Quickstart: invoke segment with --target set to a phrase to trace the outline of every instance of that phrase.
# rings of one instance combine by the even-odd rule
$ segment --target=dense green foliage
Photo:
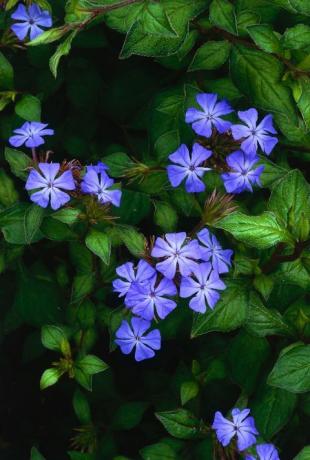
[[[38,4],[52,13],[54,26],[31,42],[19,42],[9,29],[17,0],[1,1],[0,22],[0,130],[2,146],[0,156],[0,377],[1,403],[0,460],[186,460],[237,459],[235,451],[221,450],[210,427],[216,409],[227,414],[232,407],[250,407],[263,441],[277,445],[281,460],[310,460],[308,442],[310,406],[310,199],[308,182],[310,154],[310,2],[306,0],[85,0],[37,0]],[[186,298],[178,303],[178,308],[157,325],[162,335],[162,347],[154,359],[138,363],[115,348],[114,335],[123,318],[130,314],[111,287],[117,265],[143,256],[153,236],[175,231],[191,232],[206,225],[214,232],[225,247],[234,249],[233,268],[224,276],[227,287],[215,309],[202,314],[192,314]],[[182,187],[172,189],[166,175],[167,157],[182,143],[191,144],[195,135],[183,118],[198,92],[212,92],[228,99],[238,111],[254,106],[263,114],[272,112],[280,140],[270,157],[261,156],[263,188],[228,199],[216,168],[205,176],[206,192],[188,195]],[[121,208],[102,207],[87,198],[74,201],[56,212],[32,204],[24,187],[31,161],[28,148],[14,149],[8,145],[9,136],[26,120],[48,122],[56,134],[46,140],[54,162],[77,160],[84,165],[104,161],[122,190]]]

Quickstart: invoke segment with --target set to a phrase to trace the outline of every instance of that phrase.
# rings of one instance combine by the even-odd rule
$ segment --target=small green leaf
[[[15,108],[15,113],[20,117],[28,121],[41,121],[41,103],[39,99],[29,94],[26,94],[16,103]]]
[[[40,453],[36,447],[32,447],[30,456],[30,460],[45,460],[45,457]]]
[[[302,449],[302,451],[292,460],[309,460],[310,458],[310,446],[307,446]]]
[[[51,217],[65,224],[70,225],[71,225],[77,222],[80,214],[80,210],[72,208],[63,208],[58,211],[52,214]]]
[[[154,222],[166,232],[171,232],[175,230],[177,225],[178,217],[177,213],[173,207],[168,203],[159,201],[155,203],[155,207]]]
[[[292,243],[292,238],[288,232],[279,223],[273,213],[269,212],[265,212],[258,216],[252,216],[246,215],[240,212],[234,212],[216,223],[215,226],[224,230],[232,234],[237,240],[242,242],[249,246],[252,246],[261,249],[265,249],[273,246],[281,242]]]
[[[184,409],[176,409],[176,410],[164,412],[158,412],[154,414],[163,425],[169,434],[177,438],[184,439],[194,439],[200,436],[200,421],[190,412]]]
[[[187,381],[182,383],[180,393],[182,406],[183,406],[189,401],[195,398],[199,392],[199,386],[197,382],[195,381]]]
[[[110,176],[115,177],[120,177],[124,175],[125,171],[129,169],[132,164],[134,164],[130,158],[126,153],[120,152],[115,152],[105,157],[104,156],[103,161],[109,168],[108,172]]]
[[[146,402],[135,401],[133,402],[129,402],[121,405],[116,412],[112,420],[112,426],[114,430],[131,430],[141,422],[144,413],[148,406]]]
[[[280,41],[274,32],[271,26],[266,24],[256,24],[247,27],[248,32],[253,40],[259,48],[269,53],[277,53],[281,50]]]
[[[269,375],[267,383],[272,386],[284,389],[293,393],[303,393],[310,390],[310,345],[305,345],[298,343],[293,346],[289,346],[282,351],[274,367]]]
[[[74,277],[74,279],[72,289],[71,302],[74,303],[78,302],[81,300],[92,291],[94,284],[94,276],[92,272],[88,272],[90,273],[86,273],[80,274]]]
[[[233,34],[237,35],[237,27],[236,22],[235,11],[234,7],[230,1],[226,0],[213,0],[210,6],[210,21],[217,26]]]
[[[145,447],[141,449],[139,453],[143,459],[144,460],[177,460],[178,458],[177,454],[172,448],[170,445],[163,443],[165,442],[162,442],[154,444]]]
[[[28,177],[29,173],[29,168],[32,163],[32,159],[21,151],[6,147],[4,155],[6,160],[9,164],[11,170],[14,175],[24,180]]]
[[[45,370],[41,377],[40,382],[40,389],[43,390],[57,383],[57,382],[63,373],[63,372],[56,368],[50,368]]]
[[[14,186],[14,182],[12,181],[11,177],[8,176],[3,169],[0,169],[0,202],[3,206],[8,207],[13,205],[18,199],[18,194]]]
[[[87,248],[100,258],[106,265],[109,265],[111,252],[111,242],[109,236],[105,233],[92,229],[86,237],[85,242]]]
[[[75,366],[82,370],[87,374],[89,375],[93,375],[104,371],[108,368],[108,365],[103,361],[101,359],[94,355],[87,355],[77,361],[76,360]]]
[[[61,351],[65,350],[70,349],[66,333],[61,327],[53,325],[47,325],[42,327],[41,334],[41,340],[43,345],[47,348],[54,351]]]
[[[118,236],[125,245],[131,254],[136,257],[140,257],[144,254],[146,242],[144,235],[136,230],[135,228],[127,226],[119,226],[116,228]]]
[[[300,49],[309,47],[310,39],[310,26],[303,24],[298,24],[293,27],[288,29],[287,28],[283,36],[281,42],[284,48],[291,49]]]
[[[77,33],[77,30],[74,30],[74,31],[70,33],[66,39],[57,47],[56,51],[49,61],[50,69],[54,77],[57,78],[58,66],[61,58],[69,54],[71,49],[72,42]]]
[[[34,46],[46,44],[54,42],[58,40],[64,36],[68,31],[67,27],[63,27],[53,28],[45,31],[34,39],[27,43],[27,46]]]
[[[0,52],[0,90],[9,90],[13,89],[14,85],[14,71],[12,66],[10,63],[3,54],[4,53]]]
[[[91,414],[90,406],[86,397],[83,392],[78,389],[77,389],[74,394],[73,399],[73,405],[75,413],[77,417],[81,423],[86,425],[90,424],[92,419]]]
[[[226,61],[228,59],[231,46],[229,42],[225,41],[209,41],[203,45],[197,50],[195,55],[189,67],[189,71],[204,70],[212,70],[222,66]]]

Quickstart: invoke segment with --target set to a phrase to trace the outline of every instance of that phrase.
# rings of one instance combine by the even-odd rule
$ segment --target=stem
[[[296,243],[293,253],[289,254],[281,254],[285,246],[282,242],[276,248],[270,259],[262,266],[262,271],[264,274],[268,274],[273,271],[274,268],[280,263],[286,262],[293,261],[299,258],[306,247],[310,245],[310,240],[306,241]]]
[[[37,164],[38,160],[37,161],[37,156],[35,147],[34,147],[31,149],[32,153],[32,158],[34,163]]]

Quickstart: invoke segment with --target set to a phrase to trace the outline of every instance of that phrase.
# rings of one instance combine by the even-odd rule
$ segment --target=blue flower
[[[205,261],[211,261],[213,269],[219,274],[228,272],[231,265],[231,258],[234,252],[230,249],[224,250],[216,238],[209,230],[205,228],[198,233],[197,236],[200,242],[204,245],[200,246],[201,254],[201,259]]]
[[[9,140],[10,144],[15,147],[19,147],[24,144],[30,148],[35,148],[45,143],[43,136],[50,135],[54,135],[54,130],[45,128],[49,125],[38,122],[26,122],[19,128],[14,130],[15,135],[10,137]]]
[[[206,313],[206,303],[212,310],[220,298],[220,294],[216,291],[226,289],[225,284],[221,281],[217,272],[212,269],[211,263],[207,262],[205,263],[198,264],[193,269],[193,273],[192,277],[182,277],[180,288],[180,297],[185,298],[192,297],[189,303],[189,307],[193,310],[200,313]]]
[[[237,444],[239,451],[243,451],[256,443],[256,436],[259,434],[255,426],[254,418],[249,415],[251,409],[245,409],[241,410],[236,408],[231,411],[233,422],[223,416],[221,412],[217,411],[212,426],[216,433],[218,441],[225,447],[229,444],[233,437],[237,436]]]
[[[83,178],[81,185],[81,189],[83,193],[96,195],[100,203],[111,203],[115,206],[120,207],[121,196],[122,192],[117,189],[108,190],[114,184],[114,180],[109,177],[104,170],[100,164],[96,166],[88,166],[87,171]]]
[[[50,28],[52,25],[52,20],[51,16],[49,12],[41,9],[38,5],[34,4],[30,5],[27,9],[23,4],[19,4],[16,10],[11,16],[11,18],[20,21],[12,25],[11,29],[20,40],[24,40],[30,30],[30,39],[33,40],[44,32],[40,27]]]
[[[135,270],[133,262],[128,262],[116,268],[116,273],[120,276],[120,280],[119,278],[113,281],[113,288],[114,292],[118,292],[120,297],[125,297],[125,304],[127,295],[131,288],[134,283],[138,284],[143,283],[150,279],[156,272],[154,268],[144,260],[140,260]]]
[[[272,121],[273,119],[272,115],[267,115],[257,127],[258,113],[256,109],[253,108],[246,111],[239,111],[238,116],[246,125],[240,124],[231,126],[232,135],[235,140],[243,139],[241,145],[243,151],[250,154],[255,154],[259,145],[263,152],[269,155],[277,143],[278,141],[277,137],[272,136],[269,134],[277,134],[277,131],[274,129]]]
[[[144,333],[151,327],[151,323],[140,318],[133,318],[131,321],[131,326],[127,321],[123,320],[120,327],[116,332],[116,337],[115,342],[124,354],[129,354],[135,348],[135,360],[140,361],[154,357],[155,353],[154,350],[159,350],[161,347],[161,336],[159,330],[157,329],[151,331],[147,334]]]
[[[264,165],[253,168],[260,159],[255,155],[248,155],[239,150],[234,152],[226,157],[226,161],[232,172],[222,174],[221,176],[224,182],[225,189],[229,193],[240,193],[244,191],[248,191],[253,192],[252,185],[256,185],[261,186],[260,180],[260,176],[264,169]]]
[[[177,307],[176,302],[165,297],[169,296],[173,296],[177,294],[177,290],[172,280],[164,278],[158,283],[157,279],[157,275],[155,275],[145,283],[136,284],[138,283],[133,284],[126,298],[126,306],[132,309],[133,313],[147,320],[151,320],[155,317],[155,312],[160,319],[163,319]]]
[[[168,177],[170,182],[173,187],[178,187],[185,178],[185,187],[187,192],[201,192],[205,190],[205,185],[200,179],[204,174],[207,171],[211,170],[211,168],[203,167],[199,166],[212,155],[211,151],[206,149],[196,142],[193,146],[192,155],[190,155],[187,147],[183,144],[173,153],[168,158],[177,165],[169,165],[167,168]]]
[[[199,110],[195,108],[190,108],[186,111],[186,115],[185,119],[186,123],[192,124],[192,129],[199,135],[209,138],[212,133],[212,127],[214,127],[221,133],[225,133],[231,126],[230,122],[222,119],[221,117],[234,111],[229,104],[224,100],[217,102],[217,95],[210,93],[203,93],[196,96],[196,100],[202,110]]]
[[[256,451],[258,455],[258,459],[261,460],[280,460],[277,450],[273,444],[261,444],[256,446]],[[255,457],[251,455],[247,455],[244,460],[256,460],[256,457]]]
[[[186,244],[184,244],[186,239],[186,232],[180,232],[178,233],[168,233],[165,235],[165,239],[158,237],[152,250],[151,255],[157,258],[163,258],[166,259],[156,264],[156,269],[169,279],[173,279],[178,268],[182,276],[186,276],[190,275],[196,265],[195,260],[200,260],[200,248],[197,240],[193,240]]]
[[[29,175],[25,186],[26,190],[40,189],[36,192],[31,194],[30,198],[33,202],[42,207],[46,208],[50,202],[53,211],[58,209],[70,200],[70,195],[61,190],[72,190],[76,189],[71,170],[66,171],[59,175],[60,165],[59,163],[39,163],[38,165],[39,171],[32,169]]]
[[[91,165],[87,166],[87,171],[93,170],[98,173],[104,172],[105,171],[109,169],[109,167],[105,164],[102,162],[100,161],[96,164],[98,165]]]

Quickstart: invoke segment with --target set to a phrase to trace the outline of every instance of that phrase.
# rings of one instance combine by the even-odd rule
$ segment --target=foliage
[[[254,444],[242,452],[235,440],[227,446],[220,445],[212,424],[217,410],[232,423],[233,409],[250,409],[258,431],[257,444],[274,443],[282,460],[309,460],[307,438],[310,410],[310,306],[310,204],[309,181],[310,141],[310,5],[306,0],[58,0],[0,1],[0,130],[1,134],[0,181],[0,262],[1,418],[0,457],[4,460],[139,460],[215,460],[258,459]],[[164,233],[185,232],[192,244],[207,227],[224,249],[233,251],[220,275],[226,290],[217,285],[219,300],[200,311],[182,291],[187,274],[174,276],[180,296],[168,282],[162,314],[157,304],[155,319],[143,316],[145,330],[139,334],[131,321],[142,304],[141,291],[118,297],[115,281],[117,268],[126,263],[144,260],[159,268],[163,258],[155,254]],[[271,113],[277,134],[272,138],[277,145],[269,151],[263,144],[254,154],[256,176],[246,190],[228,190],[228,156],[246,140],[233,134],[239,113],[253,107],[259,112],[259,120]],[[36,204],[28,181],[41,164],[51,161],[59,164],[58,178],[66,176],[66,204],[42,207]],[[212,168],[192,184],[175,185],[174,167],[180,163],[168,157],[182,145],[203,147],[201,164]],[[223,120],[213,120],[212,136],[200,133],[188,116],[200,110],[197,95],[212,92],[230,103]],[[46,20],[37,36],[20,40],[11,28],[18,5],[29,7],[35,2],[54,21],[51,28]],[[32,148],[10,143],[13,131],[28,123],[47,123],[54,133]],[[90,167],[109,169],[96,171],[97,179],[107,178],[97,195],[86,190],[93,179]],[[203,260],[205,269],[211,261],[195,255],[194,244],[186,263]],[[133,355],[122,354],[130,340],[135,348]],[[134,360],[145,353],[144,344],[149,343],[147,361]],[[227,122],[229,127],[223,134],[216,123]]]

